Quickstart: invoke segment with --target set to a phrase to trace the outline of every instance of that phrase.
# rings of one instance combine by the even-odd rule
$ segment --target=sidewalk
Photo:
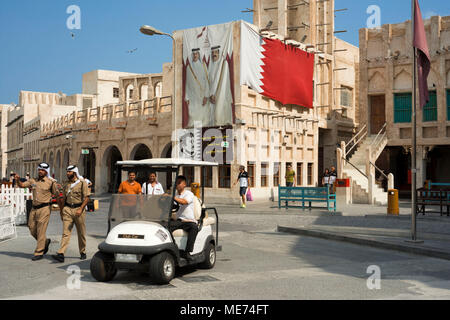
[[[315,237],[337,241],[341,241],[385,249],[394,250],[415,254],[450,260],[450,217],[445,215],[441,217],[439,213],[429,212],[425,215],[417,215],[417,238],[423,242],[411,242],[411,204],[407,202],[400,202],[400,216],[387,215],[387,207],[383,206],[356,205],[349,205],[342,208],[338,214],[331,213],[327,216],[325,211],[316,210],[304,212],[297,210],[297,214],[305,216],[320,213],[312,223],[303,223],[302,219],[288,225],[279,224],[277,230],[286,233]],[[296,209],[286,210],[290,212]]]

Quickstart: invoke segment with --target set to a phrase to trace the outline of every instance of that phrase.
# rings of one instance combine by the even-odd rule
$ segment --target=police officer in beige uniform
[[[19,175],[15,175],[15,179],[19,187],[23,188],[27,188],[31,187],[33,196],[32,209],[29,218],[28,225],[31,235],[37,240],[37,244],[34,255],[32,259],[34,261],[41,260],[48,251],[51,240],[46,238],[46,232],[51,213],[51,203],[52,195],[59,197],[59,189],[55,179],[50,177],[50,166],[46,163],[41,163],[38,167],[38,178],[29,180],[21,183]]]
[[[70,239],[73,226],[75,224],[77,231],[80,256],[81,261],[86,259],[86,228],[85,224],[86,214],[85,210],[86,206],[89,201],[90,192],[87,183],[81,175],[80,175],[76,166],[69,166],[67,169],[67,174],[68,180],[63,187],[63,197],[59,204],[61,211],[61,218],[63,222],[63,233],[61,242],[61,246],[56,255],[51,255],[57,262],[64,262],[64,255],[67,249]]]

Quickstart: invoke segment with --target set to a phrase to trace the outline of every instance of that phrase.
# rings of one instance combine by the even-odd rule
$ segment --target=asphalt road
[[[35,244],[26,227],[19,227],[17,239],[0,244],[0,299],[147,299],[152,300],[165,299],[238,299],[275,300],[306,299],[450,299],[450,261],[429,258],[333,241],[283,234],[275,232],[277,219],[283,219],[281,215],[264,216],[271,223],[261,223],[261,217],[253,215],[225,214],[221,217],[220,239],[224,250],[218,254],[216,267],[212,270],[180,269],[171,284],[166,286],[157,286],[151,283],[147,275],[134,272],[120,272],[112,283],[98,283],[91,277],[89,269],[90,258],[96,251],[97,245],[105,238],[107,203],[102,203],[102,210],[87,218],[88,240],[88,261],[80,261],[78,257],[76,232],[74,231],[64,265],[54,263],[49,256],[37,263],[30,260]],[[58,248],[62,226],[58,214],[53,214],[47,233],[52,240],[49,254],[53,254]],[[380,288],[370,290],[367,285],[369,266],[378,266],[381,273]],[[76,286],[77,282],[67,270],[74,267],[80,270],[80,288]]]

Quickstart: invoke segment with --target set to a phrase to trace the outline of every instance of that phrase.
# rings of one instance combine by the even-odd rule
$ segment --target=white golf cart
[[[202,199],[195,198],[194,207],[199,229],[192,254],[192,259],[188,260],[184,258],[187,239],[187,233],[182,230],[176,230],[172,233],[169,232],[170,224],[177,209],[174,201],[176,177],[179,173],[181,167],[201,167],[203,171],[207,167],[218,166],[214,163],[184,159],[150,159],[138,161],[125,161],[117,162],[116,167],[115,190],[117,190],[122,176],[122,172],[132,171],[137,172],[138,176],[147,177],[150,171],[157,172],[160,183],[172,186],[170,195],[126,195],[114,194],[110,204],[108,223],[108,232],[106,240],[98,246],[99,251],[95,254],[91,261],[90,268],[92,276],[98,281],[104,282],[111,281],[115,276],[118,270],[138,270],[150,273],[152,280],[158,284],[168,284],[173,278],[175,274],[175,268],[191,265],[198,265],[203,268],[213,268],[216,261],[216,251],[222,250],[218,245],[218,216],[216,208],[207,208],[204,204],[204,181],[202,181]],[[214,217],[208,217],[209,212],[214,213]]]

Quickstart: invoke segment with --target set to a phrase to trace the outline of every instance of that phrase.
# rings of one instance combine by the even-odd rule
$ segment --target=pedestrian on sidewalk
[[[333,165],[329,174],[329,175],[330,193],[334,194],[335,193],[334,184],[336,183],[337,177],[337,172],[335,167]]]
[[[327,168],[326,168],[322,178],[322,185],[325,187],[329,187],[330,174],[330,170]]]
[[[285,176],[286,182],[286,187],[293,188],[291,187],[295,187],[296,173],[293,169],[291,164],[288,164]],[[286,209],[288,206],[288,201],[286,201]]]
[[[38,167],[38,177],[25,182],[22,182],[18,174],[14,174],[14,179],[17,183],[18,187],[23,188],[27,188],[31,187],[33,196],[32,209],[29,216],[28,225],[31,235],[36,239],[37,244],[32,261],[36,261],[41,260],[48,251],[51,240],[46,237],[46,231],[49,223],[51,212],[51,204],[52,196],[59,197],[59,187],[56,181],[50,177],[50,166],[46,163],[41,163]]]
[[[59,262],[64,262],[64,255],[69,243],[74,223],[77,230],[80,258],[82,260],[86,260],[86,227],[85,223],[86,217],[86,207],[89,201],[90,194],[87,182],[84,179],[79,173],[77,166],[69,166],[67,169],[67,176],[68,180],[63,187],[63,197],[59,202],[61,219],[63,223],[63,233],[61,241],[61,246],[56,255],[52,255],[53,259]]]
[[[239,170],[240,172],[238,176],[237,181],[233,184],[233,188],[238,182],[240,185],[239,193],[242,200],[241,207],[242,208],[246,209],[246,195],[249,184],[249,180],[248,182],[249,177],[248,172],[245,171],[245,167],[244,166],[240,166]]]

